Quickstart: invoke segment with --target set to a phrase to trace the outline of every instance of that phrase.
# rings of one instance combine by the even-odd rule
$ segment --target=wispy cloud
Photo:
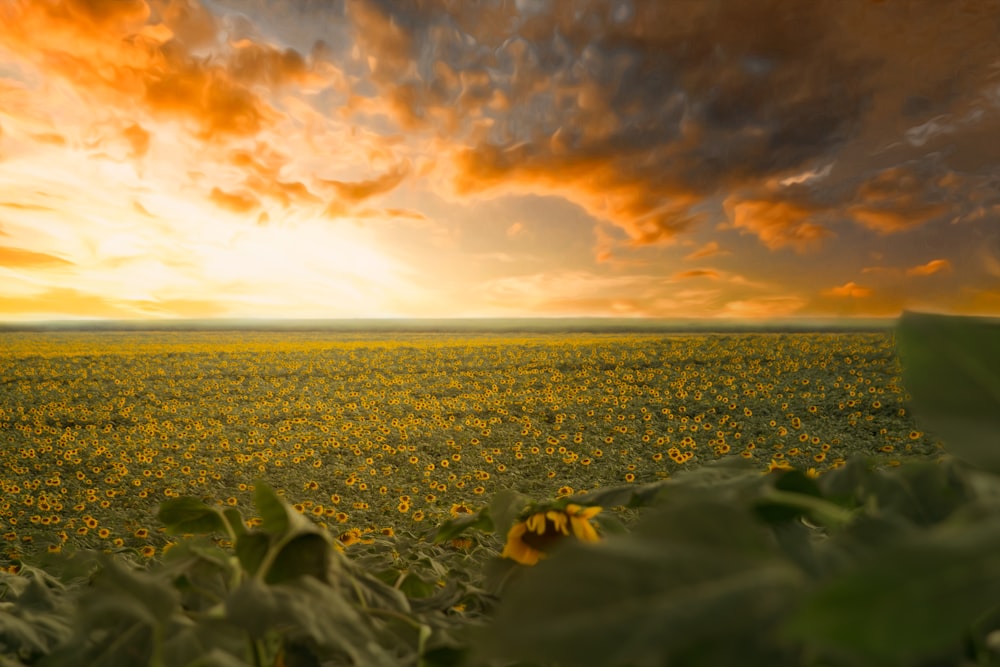
[[[870,296],[874,293],[872,289],[855,283],[852,280],[842,285],[830,288],[823,291],[823,295],[842,298],[852,298],[850,299],[865,298]]]
[[[935,259],[924,264],[908,268],[905,272],[907,276],[929,276],[934,274],[951,270],[951,262],[945,259]]]
[[[0,266],[9,267],[37,267],[68,266],[73,264],[71,261],[54,255],[19,248],[0,246]]]
[[[726,251],[722,250],[719,243],[716,241],[709,241],[692,252],[684,256],[683,260],[690,261],[694,261],[718,255],[731,254]]]

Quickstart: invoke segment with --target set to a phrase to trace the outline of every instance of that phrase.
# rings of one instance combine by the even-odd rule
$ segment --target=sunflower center
[[[521,538],[523,543],[536,550],[544,552],[565,537],[565,536],[551,519],[546,518],[543,530],[540,534],[529,530]]]

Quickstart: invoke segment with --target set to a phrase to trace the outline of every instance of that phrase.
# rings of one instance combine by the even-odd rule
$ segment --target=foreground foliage
[[[660,665],[1000,665],[1000,482],[996,460],[1000,406],[1000,330],[995,323],[906,315],[898,333],[905,382],[916,406],[949,445],[949,457],[907,461],[895,468],[861,455],[815,478],[800,468],[763,473],[751,462],[732,457],[659,481],[608,487],[551,501],[500,490],[482,510],[452,518],[426,536],[402,534],[344,545],[260,481],[252,492],[260,522],[247,522],[237,510],[188,496],[165,501],[157,517],[180,540],[156,563],[142,567],[134,555],[56,554],[44,570],[24,566],[19,574],[0,574],[0,665],[64,664],[185,666],[342,665],[641,667]],[[528,534],[563,536],[529,544],[541,554],[528,560],[511,542]]]

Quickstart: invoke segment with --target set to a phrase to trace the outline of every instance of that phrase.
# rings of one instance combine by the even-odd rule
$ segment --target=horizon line
[[[829,317],[806,316],[774,318],[671,318],[592,316],[521,316],[515,317],[468,316],[464,317],[352,317],[328,318],[238,317],[203,318],[100,318],[0,321],[0,332],[27,331],[223,331],[230,330],[255,331],[408,332],[508,332],[523,331],[546,332],[711,332],[754,331],[882,330],[891,327],[899,320],[899,316],[851,316]]]

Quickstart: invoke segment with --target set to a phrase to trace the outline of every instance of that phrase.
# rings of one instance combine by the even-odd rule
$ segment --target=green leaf
[[[770,477],[774,480],[773,487],[778,490],[790,492],[812,496],[818,498],[822,498],[823,494],[816,481],[798,469],[791,469]]]
[[[256,576],[261,566],[267,557],[270,547],[270,540],[267,534],[255,531],[246,533],[240,536],[235,545],[235,551],[242,568],[252,576]]]
[[[349,571],[348,576],[352,577],[353,591],[358,597],[358,602],[363,606],[399,611],[405,614],[410,614],[409,601],[403,593],[380,579],[363,571]],[[348,560],[350,570],[357,567]]]
[[[775,524],[793,520],[807,514],[800,501],[805,499],[801,496],[822,499],[822,493],[815,481],[796,468],[786,471],[773,473],[768,477],[773,483],[773,489],[778,494],[765,492],[764,497],[755,502],[754,509],[758,517],[769,523]]]
[[[903,314],[896,336],[903,370],[903,384],[911,395],[915,418],[924,429],[941,437],[955,455],[992,472],[1000,472],[1000,320],[983,318],[951,317],[907,312]]]
[[[952,462],[912,461],[890,472],[880,472],[874,479],[874,494],[880,509],[905,517],[919,525],[932,525],[945,519],[956,510],[972,500],[974,494],[971,487],[958,472]]]
[[[162,577],[150,572],[130,568],[115,558],[102,558],[102,569],[95,578],[92,590],[80,600],[81,617],[87,623],[97,623],[101,617],[106,615],[140,620],[151,626],[166,625],[179,607],[179,594]]]
[[[809,598],[788,626],[790,636],[821,646],[848,649],[880,660],[905,661],[960,645],[962,639],[981,615],[996,607],[1000,596],[1000,527],[994,521],[975,524],[944,526],[913,534],[878,551],[825,584]]]
[[[247,532],[247,529],[241,514],[235,507],[230,507],[223,510],[223,517],[229,527],[230,534],[234,539]]]
[[[41,655],[48,652],[49,643],[43,635],[30,620],[23,619],[0,608],[0,644],[5,650],[24,655],[31,654]]]
[[[623,506],[636,508],[649,505],[663,487],[666,482],[653,482],[648,484],[638,485],[625,485],[603,488],[573,497],[573,501],[583,505],[595,505],[607,508]]]
[[[47,658],[47,664],[98,665],[112,667],[140,664],[162,664],[162,640],[174,624],[189,622],[181,615],[180,594],[158,573],[134,568],[116,559],[102,555],[98,558],[101,568],[79,599],[74,626],[74,637],[54,650]]]
[[[279,537],[297,531],[315,531],[316,527],[310,520],[298,512],[278,496],[272,487],[259,479],[254,486],[254,503],[262,519],[261,529],[266,532]]]
[[[228,591],[239,579],[239,565],[237,559],[231,554],[208,542],[206,537],[181,541],[165,555],[159,572],[172,580],[175,588],[181,593],[183,606],[187,610],[202,610],[214,607],[224,598]]]
[[[601,512],[590,520],[598,525],[600,535],[605,537],[613,535],[624,535],[629,532],[625,525],[616,515],[609,512]]]
[[[399,585],[399,590],[410,598],[426,598],[432,596],[437,592],[437,588],[432,584],[426,582],[419,577],[411,573],[407,573]]]
[[[231,624],[220,619],[211,619],[199,618],[197,622],[180,626],[164,643],[164,664],[189,667],[193,665],[218,665],[219,667],[242,666],[247,664],[237,656],[245,655],[247,647],[246,634]],[[212,657],[206,662],[208,655]]]
[[[748,508],[730,503],[677,496],[670,504],[652,511],[635,527],[634,534],[642,539],[661,541],[672,546],[687,545],[709,549],[724,549],[729,555],[766,556],[775,553],[774,543],[767,531],[756,521]]]
[[[361,614],[336,589],[311,577],[302,577],[277,585],[267,585],[252,579],[233,592],[226,604],[227,616],[234,624],[250,633],[252,637],[263,638],[273,631],[283,634],[287,641],[310,640],[320,649],[320,657],[346,653],[352,660],[350,664],[374,667],[395,667],[400,663],[380,646],[372,629]]]
[[[433,540],[435,544],[440,544],[456,537],[468,530],[476,529],[485,532],[494,532],[494,524],[487,507],[476,513],[461,516],[447,520],[440,525],[434,533]]]
[[[812,522],[830,528],[839,528],[850,523],[854,516],[853,512],[814,495],[774,489],[766,493],[754,503],[754,509],[757,516],[769,524],[779,524],[803,517],[809,518]]]
[[[189,496],[165,500],[161,503],[156,517],[167,529],[169,534],[195,533],[193,534],[226,533],[226,523],[220,511],[197,498]]]
[[[738,645],[745,637],[764,632],[772,617],[788,606],[799,584],[799,574],[793,567],[777,561],[748,562],[716,550],[687,546],[671,546],[624,539],[601,545],[568,545],[562,552],[536,566],[510,585],[485,645],[488,655],[513,659],[551,660],[577,667],[605,667],[640,664],[673,664],[672,658],[703,644],[717,641],[720,636]]]
[[[518,517],[528,505],[530,501],[527,496],[511,489],[505,489],[496,493],[491,500],[489,507],[489,514],[497,534],[504,538]]]
[[[192,661],[184,665],[184,667],[253,667],[250,663],[244,661],[229,653],[217,648],[214,648]]]
[[[845,466],[824,474],[819,481],[828,499],[835,499],[847,506],[876,508],[880,511],[897,515],[920,525],[932,525],[941,521],[977,495],[967,469],[962,470],[952,461],[910,461],[890,471],[876,469],[870,460],[855,458],[848,460]]]
[[[801,572],[780,558],[776,545],[747,509],[713,501],[698,501],[682,496],[643,519],[632,535],[592,545],[571,542],[535,567],[527,569],[509,583],[495,620],[483,643],[485,658],[550,660],[577,667],[610,667],[618,665],[687,664],[681,657],[704,650],[723,636],[740,655],[729,655],[730,660],[750,659],[750,647],[767,637],[776,617],[791,606],[801,587]]]
[[[429,649],[423,653],[420,660],[419,667],[459,667],[465,663],[466,651],[458,647],[446,646],[442,646]]]
[[[333,557],[333,547],[329,540],[319,533],[304,533],[289,540],[283,544],[271,563],[265,575],[265,580],[269,583],[277,583],[306,575],[312,576],[322,581],[328,581],[330,564]]]

